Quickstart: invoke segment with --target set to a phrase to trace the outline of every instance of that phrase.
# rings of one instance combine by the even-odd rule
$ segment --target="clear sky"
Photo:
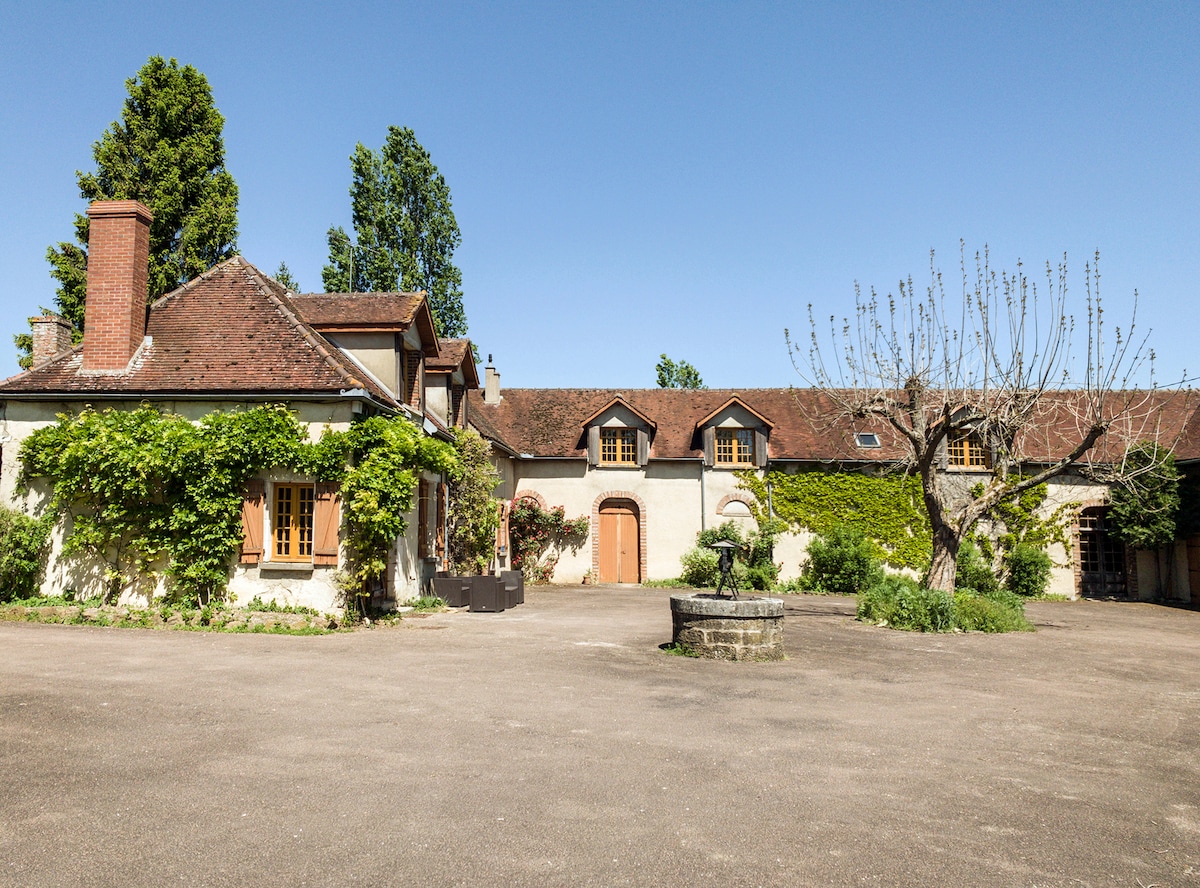
[[[692,362],[712,388],[797,385],[782,330],[805,331],[807,303],[825,315],[851,310],[855,281],[887,291],[909,273],[924,282],[931,247],[950,279],[957,279],[959,238],[973,251],[988,244],[995,264],[1039,266],[1069,253],[1080,310],[1083,264],[1099,249],[1108,319],[1127,319],[1135,288],[1140,291],[1139,324],[1152,332],[1162,382],[1200,369],[1200,3],[1029,4],[673,3],[253,3],[0,2],[0,336],[0,378],[18,370],[10,336],[54,297],[45,248],[72,235],[72,214],[83,209],[74,170],[92,170],[91,145],[120,113],[127,79],[153,54],[176,58],[206,73],[225,121],[226,165],[240,186],[240,252],[269,274],[286,261],[304,289],[319,290],[329,225],[349,225],[349,156],[357,141],[378,149],[390,124],[412,127],[453,189],[470,336],[495,359],[505,386],[653,387],[659,353]]]

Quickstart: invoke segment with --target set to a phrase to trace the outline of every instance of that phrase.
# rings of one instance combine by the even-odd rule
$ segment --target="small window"
[[[861,448],[880,448],[881,446],[877,433],[855,433],[855,441],[857,446]]]
[[[717,428],[715,432],[715,462],[720,465],[736,465],[747,466],[754,465],[754,433],[752,429],[736,428]]]
[[[312,561],[313,541],[315,490],[312,484],[276,484],[273,515],[273,561]]]
[[[949,439],[947,445],[948,464],[955,467],[970,468],[991,468],[991,452],[977,432],[962,432],[953,434]]]
[[[628,428],[600,428],[600,442],[601,446],[600,459],[601,464],[614,465],[637,465],[637,430]]]

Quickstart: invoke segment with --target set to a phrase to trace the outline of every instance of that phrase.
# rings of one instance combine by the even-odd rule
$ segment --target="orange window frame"
[[[311,484],[274,484],[274,491],[272,517],[272,561],[311,562],[313,557],[315,503],[315,487]]]
[[[637,465],[637,430],[629,428],[600,428],[600,463],[607,465]]]
[[[754,433],[753,429],[737,428],[717,428],[715,432],[715,463],[719,465],[751,466],[755,464]]]
[[[976,432],[968,432],[955,435],[948,439],[947,448],[948,464],[953,467],[966,468],[991,468],[991,453],[990,448],[986,447],[981,437]]]

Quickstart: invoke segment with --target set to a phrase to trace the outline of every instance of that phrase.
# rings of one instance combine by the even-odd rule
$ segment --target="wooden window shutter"
[[[423,480],[419,482],[418,505],[418,558],[424,558],[429,553],[429,529],[428,525],[429,513],[428,505],[429,493],[429,483]]]
[[[339,485],[331,482],[318,482],[315,486],[313,564],[337,566],[339,551],[340,507]]]
[[[600,452],[600,427],[596,425],[588,427],[587,434],[587,456],[588,464],[594,466],[599,464]]]
[[[260,479],[250,479],[246,485],[246,490],[242,505],[243,542],[240,560],[242,564],[257,564],[261,559],[263,552],[264,498],[264,482]]]
[[[768,458],[767,446],[768,440],[766,430],[760,426],[754,430],[755,465],[761,468],[766,466]]]
[[[710,467],[714,466],[715,460],[715,429],[710,426],[702,429],[703,455],[704,465]]]
[[[649,449],[649,435],[647,430],[640,427],[637,431],[637,465],[644,466],[648,463]]]
[[[446,483],[439,483],[436,488],[437,504],[437,519],[435,535],[435,554],[438,559],[445,559],[446,553],[447,487]]]

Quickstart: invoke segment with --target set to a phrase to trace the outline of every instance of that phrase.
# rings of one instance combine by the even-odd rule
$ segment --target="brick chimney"
[[[84,372],[111,372],[124,370],[144,340],[146,323],[149,249],[149,227],[153,217],[149,209],[137,200],[94,202],[87,210],[90,223],[82,368]]]
[[[32,329],[32,366],[37,366],[72,348],[73,326],[69,320],[55,314],[47,313],[41,316],[28,319]]]

